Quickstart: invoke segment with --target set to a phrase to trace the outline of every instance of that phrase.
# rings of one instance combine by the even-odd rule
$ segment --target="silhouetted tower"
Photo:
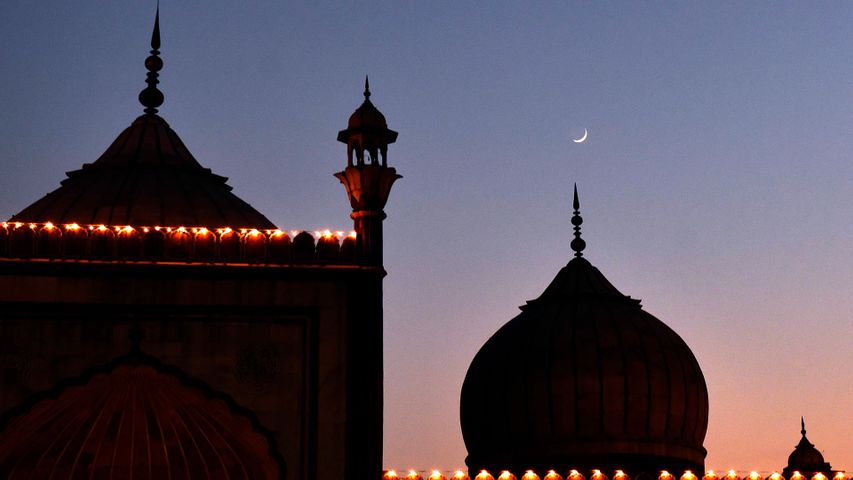
[[[787,465],[783,470],[783,476],[790,479],[796,471],[808,478],[810,478],[817,473],[821,473],[831,478],[837,472],[833,470],[830,464],[824,460],[823,456],[817,448],[806,437],[806,429],[804,421],[804,417],[801,417],[801,438],[794,450],[789,456]]]
[[[398,133],[388,128],[385,116],[370,102],[369,80],[365,78],[364,103],[349,117],[348,128],[338,133],[338,141],[347,144],[348,165],[344,171],[334,174],[345,186],[353,210],[351,217],[354,221],[354,228],[357,234],[357,256],[364,265],[380,266],[384,263],[382,257],[383,243],[382,223],[386,216],[384,210],[392,185],[401,176],[397,174],[395,169],[387,166],[387,146],[396,141]]]

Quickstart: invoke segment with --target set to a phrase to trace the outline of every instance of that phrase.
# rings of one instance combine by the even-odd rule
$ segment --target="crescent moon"
[[[573,139],[573,142],[576,143],[581,143],[585,141],[587,139],[588,135],[588,131],[585,127],[584,132],[584,133],[582,137],[578,139]]]

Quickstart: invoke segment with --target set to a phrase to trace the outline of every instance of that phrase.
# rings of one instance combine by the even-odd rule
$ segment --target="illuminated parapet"
[[[119,226],[39,223],[5,222],[0,225],[0,258],[59,260],[87,260],[133,262],[223,263],[288,265],[293,264],[318,265],[348,265],[356,263],[356,233],[351,231],[347,236],[341,231],[295,231],[195,227]]]
[[[486,470],[482,470],[476,473],[467,473],[463,470],[445,471],[435,470],[420,472],[409,470],[406,476],[402,476],[393,470],[388,470],[383,473],[382,480],[414,480],[418,479],[437,480],[586,480],[586,476],[578,470],[570,470],[563,475],[559,470],[540,471],[528,470],[521,472],[515,472],[503,470],[494,474]],[[729,470],[721,479],[725,480],[830,480],[829,476],[819,472],[808,478],[796,471],[787,479],[778,472],[761,473],[756,471],[751,471],[742,477],[734,470]],[[631,480],[630,476],[622,470],[617,470],[608,478],[608,473],[600,470],[593,470],[589,472],[589,480]],[[682,472],[678,475],[664,470],[657,475],[657,480],[699,480],[699,476],[689,470]],[[701,480],[717,480],[721,478],[713,470],[708,470],[702,475]],[[832,480],[848,480],[846,474],[840,471],[829,472]]]

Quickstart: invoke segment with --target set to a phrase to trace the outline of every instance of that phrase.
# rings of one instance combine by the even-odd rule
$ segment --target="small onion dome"
[[[367,129],[384,129],[388,127],[385,116],[378,110],[367,97],[364,101],[351,115],[348,121],[348,129],[354,129],[358,128]]]
[[[55,397],[41,400],[29,410],[11,418],[0,434],[0,470],[11,479],[46,478],[130,478],[136,476],[148,478],[184,478],[187,472],[196,472],[192,478],[271,479],[280,477],[279,463],[270,455],[269,437],[255,430],[252,420],[238,412],[222,399],[210,396],[202,389],[186,385],[175,376],[160,371],[149,365],[119,364],[109,372],[93,375],[85,384],[68,387]]]
[[[802,473],[805,477],[812,477],[816,474],[821,472],[830,473],[832,470],[831,465],[825,461],[823,456],[817,448],[807,439],[805,426],[803,417],[801,420],[801,438],[794,450],[788,457],[788,464],[783,471],[783,476],[790,477],[796,472]]]
[[[540,297],[521,307],[522,313],[500,328],[483,346],[472,361],[462,387],[460,411],[462,433],[469,454],[466,461],[470,469],[582,469],[623,470],[635,477],[642,472],[656,476],[662,469],[704,471],[704,440],[708,419],[708,394],[703,374],[691,350],[671,328],[641,308],[639,301],[621,294],[593,265],[579,255],[562,269]]]
[[[373,104],[370,100],[369,80],[365,79],[364,101],[353,113],[349,118],[347,129],[338,133],[337,140],[348,145],[348,155],[349,165],[353,165],[353,157],[354,153],[359,165],[364,164],[364,152],[367,151],[370,159],[375,163],[381,162],[383,166],[387,166],[387,146],[395,142],[399,133],[389,129],[385,117]]]

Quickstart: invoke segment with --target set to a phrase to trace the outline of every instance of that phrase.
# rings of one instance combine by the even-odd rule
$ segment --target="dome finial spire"
[[[368,100],[371,95],[369,88],[369,78],[367,74],[365,77],[365,87],[364,94],[365,100]]]
[[[146,76],[147,87],[141,91],[138,98],[141,104],[145,107],[144,112],[148,114],[155,114],[158,112],[157,108],[164,102],[164,94],[158,90],[156,86],[159,82],[158,77],[158,72],[163,68],[163,62],[159,57],[160,40],[159,19],[159,3],[158,1],[155,17],[154,27],[152,32],[150,56],[146,58],[145,65],[148,72]]]
[[[582,252],[586,246],[585,242],[581,237],[581,226],[583,222],[579,209],[579,202],[576,182],[574,188],[573,206],[574,210],[571,222],[574,227],[574,238],[570,244],[571,248],[575,252],[574,257],[583,257]]]
[[[804,422],[804,418],[805,417],[801,416],[801,433],[804,439],[806,436],[806,430]]]

